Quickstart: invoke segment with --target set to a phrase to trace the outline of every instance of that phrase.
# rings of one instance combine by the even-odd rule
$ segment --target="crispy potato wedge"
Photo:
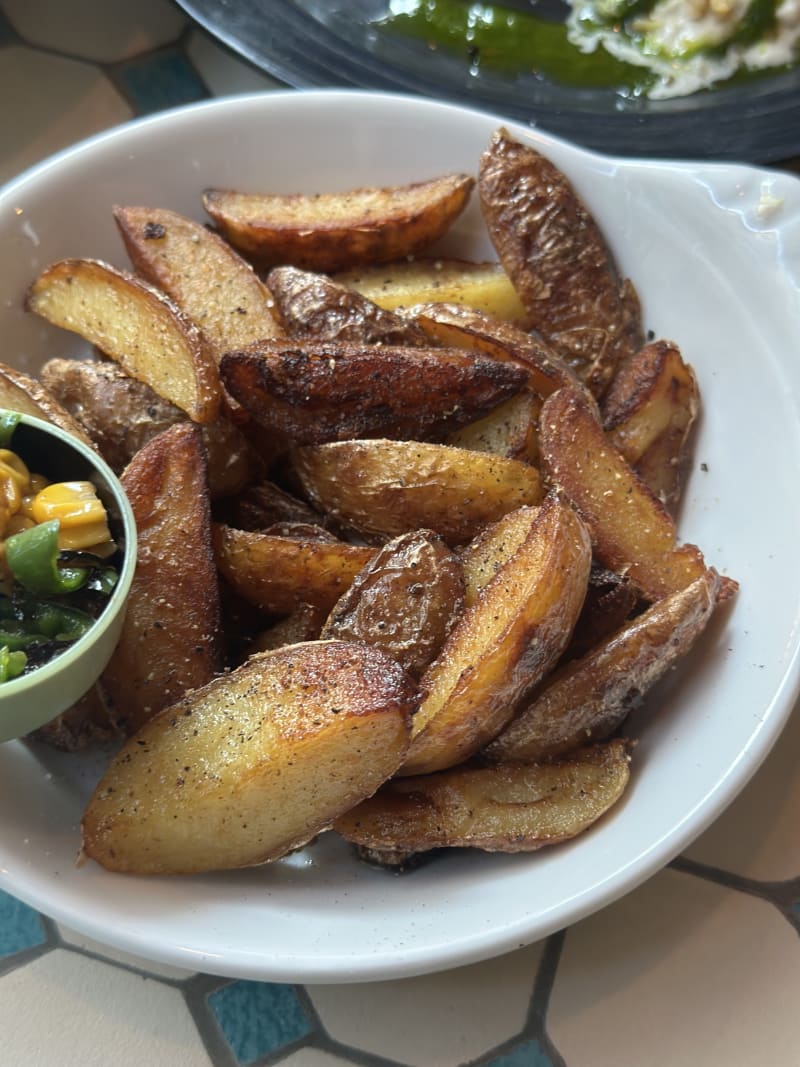
[[[640,348],[643,341],[638,298],[630,281],[620,281],[614,260],[593,217],[564,174],[555,165],[530,146],[514,140],[504,128],[495,132],[479,164],[479,189],[482,208],[492,242],[529,315],[531,324],[574,368],[596,397],[604,392],[621,362]]]
[[[249,645],[249,653],[264,652],[303,642],[318,640],[327,617],[327,611],[312,605],[300,605],[290,614],[256,633]]]
[[[267,283],[275,301],[276,311],[286,333],[293,338],[377,344],[430,346],[427,337],[415,323],[380,306],[356,291],[334,281],[326,275],[302,270],[291,266],[279,266],[268,272]]]
[[[147,383],[160,395],[186,412],[194,422],[211,423],[218,413],[222,391],[212,354],[200,331],[167,296],[143,280],[97,260],[71,259],[61,261],[46,268],[33,283],[26,297],[26,307],[56,325],[77,333],[121,365],[129,375]]]
[[[58,750],[70,752],[80,751],[93,745],[105,743],[120,738],[120,732],[110,717],[98,685],[94,685],[73,705],[48,723],[27,735],[28,740],[45,744]]]
[[[409,313],[431,340],[445,346],[465,349],[525,367],[530,373],[531,386],[544,398],[560,388],[569,387],[580,393],[584,388],[576,373],[554,349],[517,326],[497,320],[472,308],[433,303],[409,308]]]
[[[475,183],[473,178],[462,174],[449,174],[427,181],[385,188],[364,188],[338,193],[272,195],[268,194],[248,194],[227,190],[207,189],[202,199],[207,212],[231,244],[260,265],[292,264],[300,268],[326,272],[397,259],[416,254],[443,236],[466,206]]]
[[[481,530],[476,537],[460,550],[465,587],[464,604],[470,608],[476,601],[481,591],[518,550],[531,533],[537,518],[537,508],[528,506],[515,509]]]
[[[571,661],[551,674],[509,724],[482,752],[482,758],[494,763],[533,762],[560,757],[590,742],[603,739],[615,731],[657,681],[692,647],[712,616],[717,600],[719,577],[712,569],[685,588],[662,599],[579,659]]]
[[[86,360],[51,359],[42,367],[41,381],[86,431],[112,469],[119,474],[141,447],[168,427],[187,420],[188,416],[173,404],[157,395],[149,385],[129,376],[117,363]],[[223,406],[215,419],[199,428],[207,455],[209,490],[213,498],[236,494],[248,483],[256,466],[253,452]]]
[[[102,693],[114,723],[129,734],[190,689],[205,684],[222,666],[219,590],[210,537],[210,522],[205,455],[197,430],[186,422],[163,431],[140,450],[120,477],[136,519],[139,548],[136,570],[120,640],[100,680]]]
[[[445,443],[452,446],[489,453],[510,459],[519,460],[537,466],[540,458],[537,427],[542,402],[538,394],[526,389],[493,409],[486,416],[455,431],[448,436]]]
[[[96,450],[97,446],[81,424],[60,402],[45,384],[8,365],[0,363],[0,408],[11,410],[43,419],[78,438],[85,444]]]
[[[409,440],[440,436],[481,416],[523,388],[529,377],[524,369],[492,360],[475,358],[458,350],[428,350],[386,345],[358,345],[345,342],[272,342],[261,342],[241,351],[225,353],[220,364],[221,377],[229,393],[263,426],[300,444],[319,444],[329,441],[373,437]]]
[[[272,311],[272,295],[247,262],[223,239],[198,222],[169,210],[134,206],[117,206],[112,211],[135,272],[169,296],[202,331],[217,362],[224,352],[266,338],[280,336],[282,331]]]
[[[690,461],[690,437],[700,409],[699,388],[692,368],[685,363],[677,346],[667,341],[657,341],[645,346],[620,369],[603,401],[603,424],[610,440],[659,499],[668,507],[675,507],[680,497]]]
[[[528,534],[516,550],[487,583],[451,631],[439,656],[421,678],[423,701],[414,718],[410,751],[399,773],[403,775],[427,774],[461,763],[487,744],[510,720],[519,701],[558,661],[569,639],[585,596],[591,559],[590,537],[574,510],[551,497],[533,515]]]
[[[592,563],[586,597],[582,609],[563,659],[575,659],[585,654],[623,625],[633,613],[638,603],[638,592],[633,582],[626,576],[610,570],[597,563]]]
[[[290,614],[304,605],[311,605],[329,611],[350,585],[358,573],[374,556],[376,549],[336,541],[332,542],[309,538],[304,540],[291,537],[246,531],[215,523],[213,527],[214,552],[220,573],[237,594],[263,610],[276,614]]]
[[[250,866],[274,859],[308,842],[342,813],[373,793],[400,764],[408,743],[410,715],[416,705],[417,689],[400,667],[381,651],[359,643],[312,642],[258,655],[243,666],[186,696],[144,727],[114,759],[89,802],[82,823],[84,853],[108,869],[135,874],[185,874]]]
[[[374,439],[331,443],[297,449],[294,458],[295,471],[314,506],[364,535],[392,536],[422,528],[433,530],[453,546],[470,540],[485,524],[522,505],[539,503],[543,495],[538,471],[527,464],[497,456],[438,444]]]
[[[417,679],[438,654],[463,605],[464,581],[462,564],[438,535],[429,531],[419,530],[396,538],[383,547],[356,577],[353,583],[335,605],[322,630],[322,638],[363,641],[382,649]]]
[[[653,602],[685,587],[705,573],[705,564],[700,550],[691,544],[678,547],[675,524],[664,507],[610,442],[599,424],[580,397],[564,389],[545,400],[540,419],[540,442],[543,466],[552,484],[562,490],[584,519],[591,533],[597,559],[608,568],[628,575],[646,599]]]
[[[407,854],[448,847],[470,847],[492,852],[524,852],[571,839],[590,827],[622,797],[630,777],[629,756],[625,741],[616,740],[591,747],[562,762],[457,768],[425,776],[393,779],[372,796],[335,821],[334,829],[348,841],[374,850],[393,850]]]
[[[224,522],[228,525],[242,530],[262,532],[276,524],[285,522],[310,524],[320,526],[324,524],[324,517],[306,503],[272,482],[266,480],[257,482],[247,487],[231,501],[226,501],[224,507]]]
[[[502,266],[494,262],[477,263],[450,259],[427,259],[418,257],[411,260],[404,260],[335,274],[333,280],[358,292],[380,306],[390,310],[399,310],[434,301],[473,307],[500,320],[527,326],[528,317],[511,282]]]

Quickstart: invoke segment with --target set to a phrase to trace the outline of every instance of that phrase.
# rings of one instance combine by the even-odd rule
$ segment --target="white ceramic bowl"
[[[720,611],[694,653],[655,691],[634,723],[639,738],[628,795],[607,819],[575,842],[530,855],[451,854],[401,878],[362,866],[333,835],[277,864],[244,872],[180,879],[120,877],[74,863],[81,810],[103,763],[100,757],[68,757],[17,742],[0,748],[0,885],[83,933],[142,956],[219,974],[304,982],[350,981],[413,975],[488,957],[540,938],[620,896],[664,865],[714,819],[746,782],[773,744],[793,707],[798,689],[800,569],[795,562],[800,525],[797,337],[800,333],[800,183],[791,176],[743,167],[622,161],[592,155],[532,130],[510,124],[511,133],[535,143],[566,171],[596,215],[623,269],[641,290],[646,327],[677,342],[698,372],[705,408],[679,531],[704,549],[709,562],[742,582],[732,608]],[[122,265],[126,261],[110,215],[112,204],[160,205],[201,218],[200,191],[210,185],[281,191],[317,191],[426,178],[451,169],[475,172],[479,155],[501,119],[420,99],[340,92],[270,94],[219,100],[154,117],[104,134],[26,173],[0,195],[0,259],[3,281],[2,325],[7,358],[34,371],[45,356],[81,351],[81,343],[22,312],[21,301],[28,282],[47,262],[66,256],[100,256]],[[493,256],[475,201],[443,247],[457,255]]]
[[[110,659],[123,625],[128,596],[135,572],[137,552],[136,524],[130,505],[119,481],[109,466],[85,444],[64,431],[40,419],[22,413],[11,441],[11,448],[19,453],[31,469],[46,474],[52,481],[88,480],[93,483],[106,508],[113,533],[124,553],[117,583],[101,614],[87,632],[58,655],[34,670],[0,685],[0,742],[15,739],[43,726],[69,707],[92,687]]]

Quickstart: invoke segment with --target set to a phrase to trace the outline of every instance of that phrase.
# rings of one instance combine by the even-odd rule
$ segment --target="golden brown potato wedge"
[[[456,768],[425,776],[396,779],[334,822],[334,829],[350,842],[373,849],[417,852],[446,847],[471,847],[493,852],[526,852],[571,839],[590,827],[622,797],[630,777],[629,756],[625,741],[615,740],[589,748],[564,761],[542,764],[517,764],[480,768]]]
[[[651,688],[677,660],[688,652],[705,628],[715,608],[720,576],[710,569],[690,585],[658,602],[579,659],[571,661],[551,674],[509,724],[483,751],[482,757],[491,762],[533,762],[562,756],[590,742],[603,739],[615,731]]]
[[[327,617],[327,611],[318,607],[306,604],[298,607],[290,614],[256,633],[248,645],[248,653],[264,652],[303,642],[318,640]]]
[[[439,536],[429,531],[419,530],[396,538],[383,547],[356,577],[353,583],[335,605],[322,630],[322,637],[362,641],[383,649],[414,677],[419,677],[438,654],[463,605],[464,579],[461,563]]]
[[[205,454],[197,430],[187,422],[165,430],[140,450],[120,478],[130,501],[136,521],[139,548],[136,569],[121,638],[101,679],[101,690],[114,722],[129,735],[189,689],[205,684],[222,666],[219,593],[211,542]]]
[[[206,210],[231,244],[260,265],[291,264],[301,268],[327,272],[402,258],[419,252],[444,235],[467,204],[475,179],[463,174],[449,174],[427,181],[400,186],[358,189],[337,193],[271,195],[243,193],[218,189],[207,189],[202,199]]]
[[[326,275],[302,270],[291,266],[280,266],[268,272],[267,283],[274,299],[277,314],[287,335],[299,339],[327,340],[373,344],[430,346],[427,337],[415,323],[380,306],[356,291],[334,281]]]
[[[262,532],[278,523],[288,522],[320,525],[324,524],[324,518],[306,503],[272,482],[267,480],[258,482],[246,488],[232,500],[225,502],[223,521],[228,525],[242,530]]]
[[[374,556],[375,549],[337,541],[331,542],[312,538],[301,540],[296,538],[240,530],[216,523],[213,528],[214,551],[220,572],[236,593],[265,611],[277,614],[290,614],[304,605],[311,605],[329,611],[349,586],[358,573]]]
[[[483,526],[522,505],[539,503],[543,495],[538,471],[527,464],[497,456],[438,444],[374,439],[331,443],[298,449],[294,457],[294,467],[313,505],[343,524],[365,535],[392,536],[422,528],[434,530],[453,546],[470,540]]]
[[[497,319],[526,326],[528,317],[511,282],[502,266],[494,262],[477,263],[450,259],[416,257],[410,260],[404,260],[335,274],[333,280],[358,292],[380,306],[390,310],[409,309],[416,305],[435,301],[475,308]]]
[[[51,359],[43,367],[41,373],[42,382],[88,433],[103,457],[116,472],[120,473],[141,447],[169,426],[186,421],[188,416],[173,404],[157,395],[149,385],[130,376],[115,362],[84,360]],[[244,487],[252,476],[255,464],[253,452],[223,406],[216,418],[200,428],[208,460],[209,491],[214,498],[235,494]]]
[[[537,425],[542,403],[540,396],[527,389],[499,405],[482,418],[465,426],[449,435],[445,442],[451,446],[491,453],[502,457],[523,461],[538,467],[539,451]]]
[[[527,536],[484,587],[450,633],[440,654],[420,680],[423,700],[413,722],[411,747],[400,773],[406,775],[426,774],[461,763],[485,745],[509,722],[519,701],[557,662],[567,644],[585,596],[591,559],[590,537],[573,509],[551,497],[534,513]]]
[[[374,437],[410,440],[440,436],[481,416],[523,388],[529,375],[522,368],[488,359],[478,359],[458,350],[425,350],[402,346],[355,344],[331,341],[258,342],[244,350],[224,354],[219,369],[228,392],[263,426],[300,444],[319,444],[329,441]]]
[[[114,759],[87,806],[82,825],[84,853],[110,870],[141,874],[184,874],[249,866],[274,859],[308,842],[342,813],[372,794],[400,764],[408,743],[409,719],[418,698],[413,682],[387,655],[366,645],[342,642],[312,642],[258,655],[240,668],[187,695],[143,728]]]
[[[279,336],[282,332],[271,308],[272,296],[246,261],[223,239],[198,222],[166,209],[130,206],[114,207],[113,214],[135,271],[149,282],[170,296],[182,310],[202,331],[218,363],[223,352],[266,338]]]
[[[497,320],[475,309],[454,305],[430,303],[409,309],[409,313],[430,338],[442,345],[481,353],[525,367],[530,373],[531,386],[544,398],[560,388],[569,387],[580,393],[584,388],[575,372],[554,349],[515,325]]]
[[[530,535],[537,518],[537,509],[533,507],[521,507],[508,513],[497,521],[483,528],[460,552],[465,585],[465,606],[470,607],[475,603],[481,591],[518,550],[523,543]]]
[[[674,507],[680,497],[690,461],[689,441],[700,409],[699,388],[692,368],[685,363],[677,346],[667,341],[657,341],[645,346],[620,369],[603,401],[603,424],[610,440],[660,500],[668,507]]]
[[[684,588],[704,573],[706,568],[700,550],[691,544],[678,547],[675,524],[664,507],[615,448],[581,398],[565,389],[554,394],[545,401],[540,418],[540,442],[543,466],[551,480],[572,502],[585,521],[591,533],[597,559],[608,568],[628,575],[646,599],[652,602]]]
[[[530,317],[530,323],[574,368],[596,397],[603,394],[620,363],[640,347],[643,340],[638,299],[630,281],[620,281],[614,260],[593,217],[564,174],[555,165],[530,146],[514,140],[504,128],[495,132],[479,164],[479,188],[482,208],[492,242]]]
[[[141,279],[97,260],[71,259],[52,264],[39,275],[27,294],[26,307],[52,323],[77,333],[121,365],[128,374],[147,383],[160,395],[186,412],[194,422],[211,423],[218,413],[222,392],[213,356],[200,331],[166,295]]]
[[[64,407],[45,384],[8,365],[0,363],[0,408],[14,411],[43,419],[78,438],[91,448],[96,449],[95,443],[78,420]]]

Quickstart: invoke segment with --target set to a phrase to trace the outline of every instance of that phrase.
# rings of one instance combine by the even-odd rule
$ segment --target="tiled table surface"
[[[800,715],[796,715],[770,758],[738,800],[680,859],[620,902],[544,942],[499,959],[431,977],[356,986],[308,987],[220,979],[156,966],[103,949],[0,892],[0,1067],[222,1067],[279,1063],[288,1067],[403,1064],[426,1067],[484,1064],[488,1067],[785,1067],[800,1063],[800,943]],[[61,147],[132,117],[212,95],[272,88],[276,84],[223,51],[165,0],[0,0],[0,182]]]

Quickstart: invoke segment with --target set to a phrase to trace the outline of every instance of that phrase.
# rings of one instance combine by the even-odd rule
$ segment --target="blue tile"
[[[485,1063],[484,1067],[553,1067],[552,1061],[537,1040],[531,1040],[523,1043],[507,1053],[499,1056]]]
[[[138,115],[143,115],[206,98],[209,94],[206,87],[187,58],[177,49],[165,49],[121,64],[113,70],[113,75]]]
[[[208,1002],[227,1041],[240,1064],[248,1064],[305,1037],[312,1029],[292,986],[252,981],[235,981],[209,995]]]
[[[40,918],[37,912],[4,892],[0,891],[0,956],[5,957],[40,945],[46,940],[46,934]]]

